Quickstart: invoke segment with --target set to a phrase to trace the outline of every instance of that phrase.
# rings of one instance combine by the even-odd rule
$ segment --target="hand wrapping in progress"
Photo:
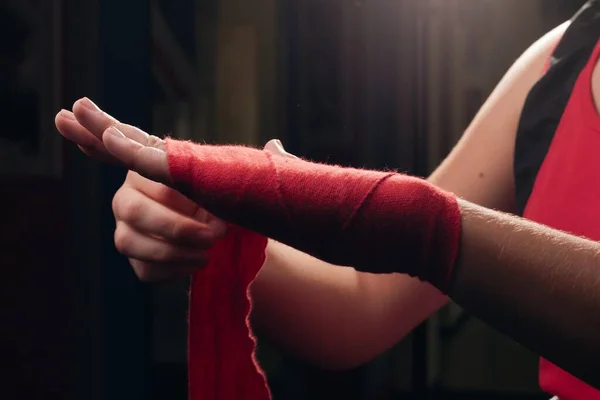
[[[239,309],[241,292],[245,304],[248,285],[262,265],[267,236],[330,263],[352,267],[360,271],[375,273],[405,273],[431,283],[444,292],[447,288],[459,249],[461,218],[460,208],[454,195],[440,190],[423,180],[398,173],[363,170],[313,163],[300,159],[273,155],[264,151],[240,146],[211,146],[167,139],[167,150],[172,186],[219,218],[247,229],[233,231],[236,239],[213,254],[209,267],[194,278],[194,282],[213,280],[209,285],[225,285],[237,293],[215,299],[202,294],[193,284],[191,305],[202,303],[201,309]],[[211,315],[197,316],[193,306],[190,315],[190,377],[192,389],[195,379],[206,372],[193,367],[201,365],[203,370],[217,367],[223,371],[221,361],[210,358],[200,361],[196,358],[201,352],[195,346],[208,346],[206,342],[198,343],[195,334],[199,325],[208,330],[220,326]],[[241,360],[252,359],[252,347],[250,353],[239,353],[240,368],[229,367],[230,379],[232,383],[246,374],[265,380],[255,366]],[[208,398],[204,389],[191,390],[192,400],[200,399],[269,398],[268,390],[257,397],[247,393],[229,397],[217,394]],[[248,327],[232,320],[229,324],[248,340]],[[240,258],[240,248],[252,254],[263,254],[262,260],[254,256],[250,267],[247,259]],[[250,281],[239,276],[244,268],[252,270]],[[202,277],[209,270],[222,277]],[[219,264],[220,268],[213,268],[213,263]]]
[[[246,147],[197,145],[190,142],[167,140],[169,170],[175,187],[217,217],[279,241],[335,265],[350,266],[364,272],[383,273],[403,272],[430,282],[443,289],[456,259],[460,234],[460,210],[455,197],[420,179],[401,174],[346,168],[308,162],[304,160],[273,155],[264,151]]]

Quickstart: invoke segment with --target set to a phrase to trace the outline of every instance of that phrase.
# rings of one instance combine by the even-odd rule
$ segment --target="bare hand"
[[[136,273],[142,280],[155,281],[184,277],[205,266],[208,260],[208,251],[215,241],[224,235],[226,231],[225,223],[209,214],[203,209],[176,191],[164,185],[152,181],[134,172],[129,172],[123,186],[118,190],[113,199],[113,210],[116,221],[116,228],[114,238],[116,248],[124,255],[128,257]]]
[[[208,250],[226,231],[226,224],[210,214],[183,195],[159,182],[170,182],[164,140],[148,134],[130,125],[121,123],[101,110],[87,99],[80,99],[73,107],[73,112],[62,110],[56,117],[56,126],[64,137],[76,143],[85,154],[100,161],[121,165],[130,170],[123,185],[116,193],[113,200],[113,211],[116,219],[115,242],[116,248],[127,257],[140,279],[147,281],[158,281],[184,277],[205,266],[208,260]],[[279,141],[272,140],[265,147],[266,151],[294,157],[285,152]]]
[[[170,180],[166,150],[165,141],[158,137],[149,134],[133,126],[118,121],[103,111],[86,97],[77,101],[73,107],[73,112],[63,110],[56,115],[55,122],[58,130],[66,138],[77,144],[84,153],[100,161],[115,163],[157,182],[169,184]]]

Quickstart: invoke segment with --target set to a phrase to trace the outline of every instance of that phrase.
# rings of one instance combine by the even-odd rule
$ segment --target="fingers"
[[[100,141],[105,131],[112,126],[116,127],[127,135],[131,139],[140,143],[145,144],[149,135],[143,131],[130,125],[121,123],[116,119],[103,111],[88,98],[82,98],[73,104],[73,114],[79,124]]]
[[[104,145],[110,154],[128,169],[136,171],[141,175],[158,182],[167,184],[170,183],[170,179],[167,156],[164,143],[161,139],[150,135],[146,140],[147,144],[143,144],[127,136],[121,131],[114,126],[112,126],[105,131],[102,137]]]
[[[216,241],[221,238],[227,233],[227,224],[223,221],[213,216],[196,203],[192,201],[179,192],[165,185],[150,180],[130,170],[123,186],[117,193],[113,202],[113,212],[118,213],[117,207],[121,202],[120,198],[127,200],[129,191],[134,191],[139,192],[131,197],[139,201],[148,201],[156,203],[160,206],[169,209],[180,217],[184,216],[206,225]],[[123,191],[128,192],[123,195]]]
[[[114,239],[116,248],[129,259],[137,275],[143,280],[154,281],[187,276],[207,263],[207,249],[219,238],[225,234],[226,228],[225,224],[176,191],[162,184],[170,183],[165,142],[161,139],[132,126],[120,122],[103,111],[85,97],[74,104],[72,113],[64,110],[56,115],[56,127],[64,137],[76,143],[85,154],[99,160],[124,166],[130,170],[127,180],[114,198],[113,209],[117,222]]]
[[[134,259],[129,259],[130,263],[136,274],[142,281],[149,282],[160,282],[184,278],[188,277],[202,267],[199,265],[192,265],[184,264],[176,265],[170,264],[150,263]]]
[[[165,264],[172,264],[176,265],[180,264],[192,266],[197,265],[201,266],[205,264],[207,260],[207,254],[206,250],[179,246],[173,244],[141,233],[134,230],[124,222],[118,221],[114,236],[114,240],[117,250],[126,257],[150,263]]]
[[[196,203],[192,201],[179,192],[163,184],[148,179],[133,171],[129,171],[125,180],[124,187],[129,187],[140,192],[151,199],[164,206],[171,209],[180,214],[193,218],[198,213],[200,206]],[[205,222],[203,219],[197,219],[201,222]]]
[[[88,148],[96,148],[103,147],[102,141],[81,125],[77,120],[72,112],[66,110],[62,110],[55,116],[55,124],[60,133],[67,139],[76,143],[81,146]]]
[[[55,124],[59,132],[67,139],[77,144],[82,151],[87,155],[101,161],[116,164],[120,164],[119,160],[112,156],[102,141],[102,137],[104,133],[109,127],[113,126],[125,133],[126,136],[144,145],[147,145],[150,135],[137,128],[127,124],[123,124],[103,111],[87,98],[84,98],[77,101],[73,106],[73,112],[62,110],[55,116]]]
[[[113,211],[118,224],[115,233],[115,244],[118,250],[128,258],[137,276],[143,281],[154,282],[184,278],[206,265],[208,248],[226,232],[218,224],[226,225],[213,217],[198,219],[198,215],[203,210],[179,193],[165,186],[149,180],[130,171],[125,183],[114,196],[113,203]],[[172,208],[175,203],[189,213],[185,215]],[[155,200],[152,196],[163,201]]]
[[[74,104],[74,113],[64,110],[57,114],[55,121],[57,128],[64,137],[76,143],[86,155],[107,163],[115,163],[136,171],[148,178],[159,182],[166,183],[170,181],[167,156],[164,141],[157,137],[149,135],[142,131],[129,125],[120,123],[110,116],[103,112],[88,99],[82,99]],[[119,126],[123,131],[119,130]]]
[[[219,232],[215,231],[210,225],[178,213],[145,196],[140,192],[132,188],[124,187],[117,192],[113,199],[113,211],[117,221],[123,222],[134,230],[148,236],[156,237],[171,243],[200,250],[210,248],[219,237]]]

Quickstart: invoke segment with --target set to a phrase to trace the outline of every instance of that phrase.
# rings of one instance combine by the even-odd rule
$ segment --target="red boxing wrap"
[[[221,240],[210,250],[209,263],[205,268],[197,272],[192,279],[191,288],[188,331],[189,335],[188,363],[189,371],[189,400],[266,400],[270,398],[270,393],[263,373],[255,360],[255,340],[250,328],[248,319],[251,308],[251,301],[248,291],[249,286],[264,263],[267,238],[239,227],[232,226],[225,238]]]
[[[248,289],[264,261],[268,236],[327,261],[371,272],[407,272],[445,288],[457,256],[460,231],[460,211],[455,197],[439,190],[422,180],[398,174],[351,169],[317,164],[297,159],[274,156],[259,150],[242,147],[215,147],[171,140],[167,140],[169,167],[174,186],[218,217],[249,229],[231,226],[227,236],[211,249],[208,266],[195,274],[191,284],[189,332],[189,400],[269,400],[270,395],[264,376],[254,358],[254,339],[247,320],[252,305]]]
[[[353,267],[362,272],[383,273],[402,272],[429,282],[442,290],[446,289],[459,250],[461,213],[455,196],[438,189],[424,180],[400,174],[347,168],[314,163],[299,159],[275,155],[253,148],[234,146],[211,146],[167,139],[167,148],[170,173],[175,187],[218,217],[291,246],[330,263]]]

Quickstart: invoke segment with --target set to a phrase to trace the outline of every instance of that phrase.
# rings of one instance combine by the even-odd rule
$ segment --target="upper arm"
[[[521,112],[529,92],[543,73],[544,66],[568,26],[566,22],[550,32],[536,42],[513,64],[484,104],[458,143],[447,158],[430,177],[430,181],[442,188],[466,200],[490,208],[510,212],[514,210],[514,185],[513,168],[514,146]]]

